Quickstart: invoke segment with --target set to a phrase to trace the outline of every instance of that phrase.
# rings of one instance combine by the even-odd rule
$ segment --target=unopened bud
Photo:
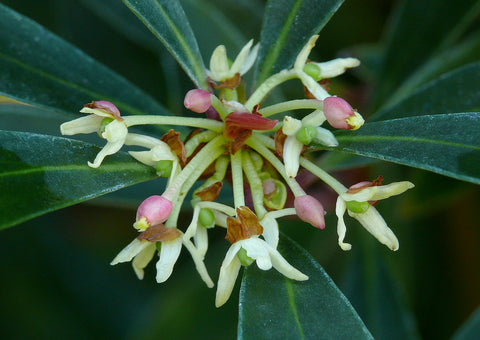
[[[133,226],[140,231],[143,231],[152,225],[156,225],[162,223],[168,219],[172,210],[173,206],[171,201],[161,196],[153,195],[144,200],[140,205],[137,210],[137,216],[136,221]]]
[[[184,106],[188,109],[195,112],[200,113],[204,113],[210,108],[211,104],[210,92],[200,89],[194,89],[189,91],[188,91],[185,97],[184,102]]]
[[[360,114],[353,109],[348,102],[343,99],[339,97],[328,97],[323,100],[324,108],[324,113],[326,118],[330,125],[336,128],[340,129],[344,129],[355,130],[359,128],[363,125],[364,121]]]
[[[320,229],[324,229],[325,225],[324,217],[325,213],[324,209],[322,205],[318,200],[313,197],[309,195],[305,195],[301,196],[297,196],[294,201],[294,205],[296,212],[300,219],[311,224],[313,226]]]

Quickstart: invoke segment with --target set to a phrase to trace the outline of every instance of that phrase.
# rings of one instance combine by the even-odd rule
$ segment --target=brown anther
[[[184,143],[179,139],[180,134],[179,132],[175,132],[172,128],[171,130],[161,138],[162,141],[168,144],[172,151],[176,154],[179,159],[180,164],[182,168],[187,164],[186,149],[185,151]]]
[[[218,181],[211,185],[196,193],[194,194],[197,195],[203,201],[215,201],[218,197],[220,192],[223,185],[223,182]]]
[[[227,231],[226,240],[233,244],[234,243],[241,240],[248,239],[253,236],[257,235],[261,235],[263,232],[263,228],[260,224],[256,216],[249,208],[245,206],[241,206],[236,209],[237,215],[236,219],[229,217],[227,219]]]
[[[162,224],[158,224],[149,227],[136,238],[139,240],[146,240],[150,242],[160,242],[171,241],[181,237],[180,231],[176,228],[167,228]]]
[[[224,81],[218,84],[212,83],[212,87],[216,89],[218,89],[227,88],[232,90],[236,88],[240,85],[241,79],[240,73],[236,73],[234,76],[234,77],[227,79]]]
[[[252,130],[242,130],[238,135],[230,144],[230,146],[229,150],[231,154],[235,154],[238,150],[242,149],[246,142],[250,137],[252,134]]]
[[[287,137],[288,136],[283,133],[282,129],[278,129],[275,135],[274,141],[275,139],[275,148],[278,155],[280,157],[283,159],[283,148],[285,141]]]

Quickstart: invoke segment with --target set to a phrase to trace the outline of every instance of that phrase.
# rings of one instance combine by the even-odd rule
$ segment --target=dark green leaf
[[[96,100],[107,100],[112,102],[124,113],[145,113],[165,114],[166,110],[154,100],[126,80],[77,49],[29,19],[0,4],[0,63],[0,94],[13,98],[19,101],[41,106],[69,113],[76,112],[86,103]]]
[[[261,83],[271,75],[281,70],[292,66],[298,54],[310,37],[320,31],[343,2],[345,0],[326,0],[322,1],[312,0],[286,0],[282,1],[270,0],[267,4],[262,28],[259,53],[256,66],[257,84]]]
[[[386,339],[390,340],[399,339],[418,339],[417,331],[411,313],[407,310],[400,293],[383,260],[378,248],[369,244],[363,248],[361,252],[353,250],[352,261],[347,271],[342,290],[356,309],[369,328],[376,340]],[[373,239],[367,239],[365,243],[375,242]]]
[[[371,118],[375,120],[382,120],[412,116],[423,114],[432,114],[448,112],[462,112],[480,109],[480,61],[460,68],[444,75],[428,83],[414,91],[411,95],[394,105],[386,108],[380,111]]]
[[[388,161],[427,170],[458,179],[480,184],[480,125],[480,113],[453,113],[451,114],[416,116],[379,122],[367,123],[355,132],[349,131],[340,131],[336,135],[340,145],[335,150],[347,152]]]
[[[127,154],[120,152],[115,155],[108,156],[99,169],[88,168],[87,161],[92,161],[101,148],[83,142],[57,137],[19,132],[0,131],[0,214],[2,218],[0,222],[0,229],[15,225],[30,218],[108,193],[130,185],[152,179],[156,177],[154,170],[135,161]]]
[[[273,269],[266,271],[259,270],[254,263],[247,268],[242,284],[240,293],[238,339],[373,339],[353,308],[319,264],[302,248],[289,239],[282,238],[279,246],[279,250],[288,262],[309,276],[309,280],[304,282],[295,282],[284,277]]]
[[[391,93],[421,65],[444,48],[448,47],[460,35],[476,16],[480,9],[480,3],[476,0],[436,1],[403,0],[400,5],[396,17],[391,21],[394,23],[387,40],[387,46],[382,70],[380,74],[379,83],[376,93],[376,104],[383,102]]]
[[[208,88],[205,69],[195,37],[188,20],[182,8],[177,0],[122,0],[160,41],[161,41],[174,56],[185,71],[198,87],[206,89]]]
[[[478,339],[480,332],[480,308],[478,308],[466,322],[455,334],[452,338],[454,340],[473,340]]]

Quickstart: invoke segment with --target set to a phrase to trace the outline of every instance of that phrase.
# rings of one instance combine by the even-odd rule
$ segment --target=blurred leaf
[[[390,106],[400,101],[413,92],[418,87],[426,83],[442,76],[442,74],[452,71],[465,65],[480,60],[480,32],[473,33],[461,43],[445,51],[431,59],[421,66],[417,71],[410,75],[408,79],[388,98],[386,98],[386,104]],[[364,63],[362,59],[362,66]]]
[[[0,52],[0,94],[14,99],[23,102],[69,113],[78,111],[84,104],[94,100],[107,100],[112,102],[124,113],[148,113],[165,114],[167,111],[153,99],[138,88],[126,80],[77,49],[29,19],[0,4],[0,44],[3,48]]]
[[[393,25],[389,33],[382,70],[380,74],[375,100],[377,106],[382,102],[421,65],[434,55],[440,52],[442,48],[448,47],[457,37],[461,35],[480,11],[480,3],[476,0],[440,1],[403,0],[400,4],[396,17],[392,19]]]
[[[195,37],[188,20],[178,0],[122,0],[160,41],[165,45],[197,86],[204,89],[208,89],[207,80],[205,69]]]
[[[120,152],[107,158],[100,168],[96,169],[89,168],[86,161],[94,159],[100,148],[87,143],[58,137],[18,132],[0,131],[0,186],[1,190],[0,203],[0,229],[9,227],[39,215],[87,200],[122,188],[126,186],[152,179],[157,177],[152,168],[143,165],[133,160],[129,155]]]
[[[278,1],[270,0],[267,4],[261,34],[259,54],[255,68],[257,84],[260,84],[271,75],[293,65],[298,54],[310,37],[320,31],[340,6],[344,0],[326,0],[322,1],[312,0],[288,0]]]
[[[412,116],[423,114],[429,114],[455,112],[462,112],[480,109],[480,61],[460,68],[446,74],[428,83],[414,91],[411,95],[395,105],[388,107],[380,111],[373,116],[371,120],[382,120]]]
[[[288,262],[309,276],[309,280],[302,282],[296,282],[286,278],[273,269],[268,271],[259,270],[254,264],[246,269],[240,292],[238,336],[239,339],[342,339],[373,339],[363,323],[353,308],[319,264],[302,248],[286,237],[281,239],[279,250]]]
[[[345,275],[345,280],[341,286],[343,291],[364,321],[368,327],[375,339],[386,339],[390,340],[399,339],[419,339],[415,323],[412,317],[412,313],[408,311],[402,300],[394,280],[389,273],[377,247],[365,247],[361,253],[354,250],[353,257]]]
[[[339,152],[328,152],[315,161],[315,164],[319,167],[328,172],[339,171],[355,168],[371,165],[372,164],[378,162],[378,160],[370,158]]]
[[[451,340],[473,340],[478,339],[480,332],[480,308],[478,308],[454,335]]]
[[[379,122],[367,123],[356,131],[342,131],[335,134],[340,144],[335,150],[347,152],[388,161],[427,170],[458,179],[480,184],[480,134],[480,113],[454,113],[450,114],[418,116]]]

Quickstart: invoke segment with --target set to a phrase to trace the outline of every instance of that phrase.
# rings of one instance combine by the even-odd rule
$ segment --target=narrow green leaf
[[[257,84],[261,83],[271,75],[281,70],[292,66],[299,52],[311,36],[319,32],[325,25],[340,6],[344,0],[326,0],[322,1],[312,0],[284,0],[282,1],[270,0],[267,4],[262,28],[259,53],[256,66],[256,74]]]
[[[391,20],[394,24],[388,37],[382,71],[379,80],[379,85],[375,94],[376,105],[381,103],[413,73],[421,65],[444,48],[448,48],[456,38],[460,36],[480,11],[480,3],[476,0],[465,0],[451,1],[447,0],[433,1],[403,0],[395,18]]]
[[[23,102],[69,113],[76,112],[86,103],[96,100],[107,100],[112,102],[119,108],[122,113],[148,113],[163,114],[167,112],[161,105],[134,85],[88,56],[75,47],[64,41],[36,23],[25,17],[0,4],[0,63],[0,94],[14,99]]]
[[[447,176],[462,180],[480,184],[480,120],[480,113],[454,113],[448,114],[418,116],[379,122],[367,123],[357,131],[342,131],[335,134],[340,144],[335,150],[347,152],[388,161],[427,170]]]
[[[454,340],[473,340],[478,339],[478,335],[480,334],[480,308],[478,308],[454,335],[452,338]]]
[[[188,20],[178,0],[122,0],[160,41],[162,42],[177,60],[188,75],[198,87],[206,89],[208,88],[205,69],[195,37]]]
[[[371,118],[374,120],[383,120],[418,115],[419,113],[430,114],[449,112],[462,112],[480,109],[480,62],[476,62],[465,66],[443,75],[436,79],[415,90],[412,94],[398,103],[380,111]]]
[[[351,305],[322,268],[305,250],[297,245],[290,239],[282,237],[279,246],[279,250],[286,260],[301,271],[309,276],[309,280],[302,282],[296,282],[284,277],[273,269],[266,271],[259,270],[254,263],[246,269],[240,292],[238,338],[243,339],[373,339],[363,323]]]
[[[99,169],[88,168],[87,161],[92,161],[100,150],[99,147],[83,142],[57,137],[20,132],[0,131],[0,229],[9,227],[45,213],[55,210],[111,192],[133,184],[149,180],[156,177],[154,170],[135,161],[126,153],[120,152],[112,156],[108,156]]]

